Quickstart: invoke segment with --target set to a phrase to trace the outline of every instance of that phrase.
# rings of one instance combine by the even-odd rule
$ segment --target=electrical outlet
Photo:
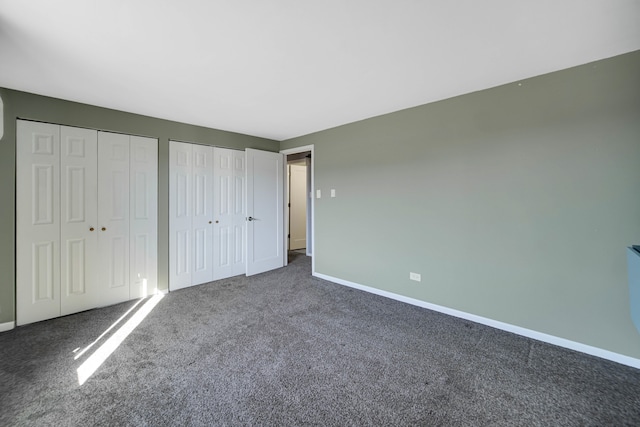
[[[421,280],[421,274],[412,272],[411,271],[409,276],[410,280],[416,281],[420,282]]]

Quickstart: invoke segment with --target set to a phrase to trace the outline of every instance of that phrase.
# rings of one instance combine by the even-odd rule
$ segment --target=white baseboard
[[[392,299],[467,320],[499,329],[537,340],[609,360],[625,365],[640,369],[640,359],[627,356],[599,348],[521,327],[476,315],[434,304],[386,291],[363,285],[315,272],[313,272],[313,276],[335,283]]]
[[[11,321],[13,322],[0,323],[0,332],[3,332],[8,331],[15,328],[15,322]]]

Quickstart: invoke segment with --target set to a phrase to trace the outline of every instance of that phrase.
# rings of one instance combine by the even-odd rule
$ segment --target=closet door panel
[[[17,120],[17,152],[16,193],[16,306],[17,324],[21,325],[55,317],[60,315],[60,200],[59,194],[60,160],[60,126],[48,124]]]
[[[97,170],[96,166],[97,150],[97,131],[72,127],[60,126],[61,153],[60,166],[61,171],[60,184],[61,224],[60,228],[61,238],[61,316],[95,307],[98,303],[98,285],[95,273],[98,264],[97,253],[98,236],[97,211]]]
[[[169,250],[170,266],[169,265],[170,281],[169,286],[171,291],[186,287],[191,286],[192,251],[193,251],[191,220],[192,212],[192,144],[170,141],[170,151],[169,155],[170,167],[170,188],[169,192],[170,204],[169,218],[170,222]]]
[[[233,197],[234,193],[233,160],[233,151],[229,149],[214,148],[214,180],[215,184],[214,191],[215,223],[214,276],[216,280],[232,276],[233,235],[234,226],[233,221]]]
[[[129,190],[130,156],[129,135],[104,132],[98,132],[98,153],[97,157],[98,175],[98,255],[99,263],[96,270],[99,293],[99,305],[107,305],[125,301],[129,299],[129,282],[130,278],[129,265],[129,240],[130,194]]]
[[[131,136],[130,167],[130,249],[131,256],[130,269],[130,298],[142,298],[156,293],[157,289],[157,198],[158,188],[157,184],[158,166],[158,139]]]
[[[213,163],[213,147],[193,145],[193,165],[192,169],[193,189],[193,213],[192,217],[193,251],[192,280],[193,285],[209,282],[213,280]]]
[[[232,203],[233,207],[232,213],[233,219],[232,238],[233,240],[231,258],[233,276],[246,273],[245,246],[246,214],[245,216],[246,174],[246,160],[244,152],[233,150],[233,178],[234,182],[233,187]]]
[[[216,280],[245,273],[244,250],[244,232],[245,228],[244,203],[245,162],[244,152],[228,149],[214,148],[214,217],[215,221],[214,232],[214,276]]]

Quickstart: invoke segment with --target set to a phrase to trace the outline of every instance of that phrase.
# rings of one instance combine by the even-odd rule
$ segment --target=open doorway
[[[288,201],[289,228],[288,235],[288,250],[306,254],[307,242],[307,224],[308,220],[307,213],[309,209],[309,193],[307,189],[308,173],[309,169],[307,164],[311,157],[307,157],[300,159],[289,159],[289,157],[295,157],[298,155],[290,155],[287,160],[288,178],[289,182]]]
[[[313,196],[314,181],[313,176],[313,146],[306,146],[280,151],[285,155],[286,163],[285,196],[285,234],[284,239],[287,249],[287,259],[292,255],[300,255],[313,256],[313,207],[314,203]],[[312,260],[312,271],[315,271]]]

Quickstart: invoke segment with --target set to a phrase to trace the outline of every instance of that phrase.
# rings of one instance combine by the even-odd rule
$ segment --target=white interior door
[[[109,305],[129,300],[130,294],[130,236],[129,232],[130,204],[130,139],[128,135],[105,132],[98,132],[98,242],[99,262],[96,270],[100,297],[99,305]]]
[[[20,325],[60,316],[60,195],[59,191],[60,165],[60,126],[48,124],[17,120],[17,127],[16,218],[16,321]]]
[[[97,275],[91,273],[97,271],[98,262],[97,249],[98,242],[97,201],[97,131],[93,130],[60,126],[61,154],[60,200],[61,206],[61,316],[99,306],[99,296]]]
[[[158,187],[157,183],[158,167],[158,143],[157,139],[134,136],[130,136],[130,254],[130,299],[141,298],[157,293],[157,201]]]
[[[193,206],[191,223],[193,244],[192,285],[206,283],[212,281],[214,276],[213,259],[213,160],[213,148],[208,146],[192,145],[193,161],[192,173],[193,191]]]
[[[170,290],[175,290],[190,286],[192,282],[191,274],[192,256],[191,222],[192,210],[191,200],[192,196],[191,170],[192,160],[192,144],[170,141],[169,147],[170,173],[170,188],[169,192],[170,204],[169,218],[170,222],[169,250],[170,266],[170,280],[169,284]]]
[[[289,249],[292,250],[306,248],[307,210],[307,173],[305,164],[291,164],[289,167],[289,231]]]
[[[245,220],[244,211],[245,167],[245,152],[215,147],[214,152],[214,264],[214,279],[217,280],[245,273],[244,250],[244,238]]]
[[[284,183],[283,154],[268,152],[252,149],[246,149],[247,185],[247,276],[278,268],[284,266],[283,243],[283,191]]]

